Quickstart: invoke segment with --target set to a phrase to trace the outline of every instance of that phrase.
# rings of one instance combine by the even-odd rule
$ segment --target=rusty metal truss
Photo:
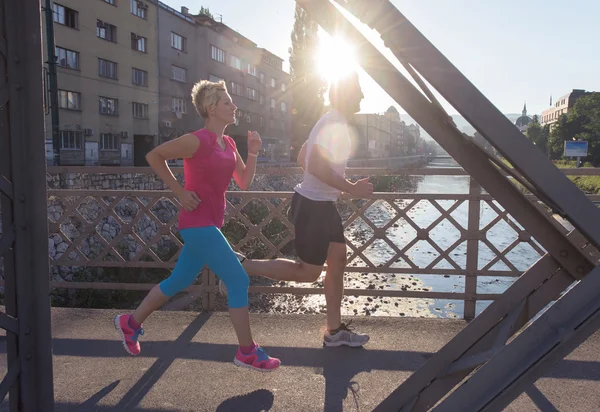
[[[547,253],[521,276],[506,292],[383,401],[376,410],[426,411],[433,408],[440,411],[459,411],[501,410],[544,373],[552,364],[566,355],[598,328],[600,316],[600,297],[597,249],[600,245],[600,210],[570,181],[449,61],[432,45],[389,0],[296,0],[316,22],[331,35],[341,35],[354,44],[359,65],[475,179],[512,216],[538,241]],[[509,170],[469,137],[460,132],[429,89],[428,83],[469,122],[514,167]],[[348,18],[347,12],[376,31],[421,91],[368,40]],[[569,221],[576,229],[566,235],[546,211],[530,200],[503,175],[508,170],[546,206]]]
[[[42,59],[39,0],[0,0],[0,257],[0,266],[4,273],[4,299],[5,312],[0,311],[0,327],[6,331],[6,371],[0,384],[0,404],[8,396],[9,411],[53,411],[53,392],[50,321],[49,281],[48,276],[45,164]]]

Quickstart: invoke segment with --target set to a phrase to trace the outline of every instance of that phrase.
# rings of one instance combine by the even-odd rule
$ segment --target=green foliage
[[[290,89],[293,97],[292,118],[292,137],[291,142],[293,149],[290,157],[295,160],[302,145],[307,139],[311,129],[323,113],[324,95],[326,84],[317,71],[317,66],[316,62],[319,43],[317,23],[313,21],[305,10],[296,4],[294,25],[291,35],[292,44],[289,50],[290,56],[290,71],[292,82]]]
[[[208,7],[201,6],[200,10],[198,14],[201,16],[206,16],[214,20],[214,18],[210,11]]]
[[[600,164],[600,93],[590,93],[579,98],[571,109],[568,114],[562,114],[549,135],[548,149],[551,159],[557,160],[562,158],[564,145],[565,140],[573,140],[588,141],[588,155],[587,160],[596,165]]]

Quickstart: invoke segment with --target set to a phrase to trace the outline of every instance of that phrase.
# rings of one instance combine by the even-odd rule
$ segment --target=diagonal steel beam
[[[523,390],[526,386],[532,384],[544,374],[557,361],[562,359],[595,332],[600,325],[600,267],[596,267],[590,274],[580,281],[534,322],[501,351],[439,405],[433,410],[438,411],[500,411],[511,403]]]
[[[342,34],[356,46],[357,61],[367,72],[395,100],[472,176],[531,234],[535,237],[552,256],[573,276],[580,278],[591,270],[594,266],[590,259],[567,240],[563,233],[554,226],[549,217],[532,204],[518,188],[504,177],[502,173],[490,162],[486,154],[471,141],[466,139],[460,131],[450,124],[447,116],[430,102],[357,30],[329,0],[296,0],[322,27],[333,35]],[[600,221],[600,211],[594,209],[596,218]],[[531,152],[540,150],[531,145]]]
[[[484,153],[453,126],[443,110],[428,100],[386,60],[328,0],[296,0],[331,35],[342,34],[356,45],[359,64],[376,81],[455,159],[549,252],[518,280],[500,299],[495,302],[385,400],[376,410],[426,410],[431,407],[466,376],[470,373],[477,360],[473,356],[479,354],[485,363],[487,355],[485,351],[496,347],[499,336],[503,340],[512,335],[577,279],[581,279],[596,266],[594,260],[565,237],[564,233],[546,214],[531,203],[502,176]],[[566,202],[566,208],[555,195],[543,192],[545,185],[534,185],[551,203],[557,202],[563,211],[572,211],[570,202]],[[450,375],[445,373],[453,363],[464,357],[471,357],[470,361],[463,361],[464,370]],[[519,135],[524,154],[539,154],[529,142]],[[525,306],[516,323],[513,316],[507,317],[512,308],[519,304]],[[567,193],[577,189],[570,181],[559,180],[560,187],[569,186]],[[599,212],[594,208],[587,207],[588,218],[597,218]],[[505,122],[492,115],[484,121]],[[369,2],[370,10],[377,12],[376,2]],[[383,20],[386,16],[379,14],[373,21]],[[472,105],[478,105],[477,97],[473,97]],[[525,178],[532,179],[525,169]],[[575,261],[585,263],[573,265]],[[585,197],[583,202],[590,202]]]
[[[443,54],[388,0],[350,0],[337,2],[355,14],[360,20],[379,32],[386,46],[403,62],[407,62],[426,80],[479,132],[541,193],[551,200],[577,229],[597,247],[600,247],[600,215],[596,206],[540,151],[536,150],[534,146]]]

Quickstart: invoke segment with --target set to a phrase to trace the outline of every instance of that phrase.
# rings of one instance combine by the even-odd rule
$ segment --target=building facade
[[[420,128],[416,125],[408,125],[400,119],[398,111],[392,106],[383,114],[365,114],[361,113],[354,116],[354,121],[356,128],[357,135],[356,150],[354,153],[354,158],[378,158],[407,156],[419,154],[420,148],[422,148],[422,140],[420,137]]]
[[[147,0],[61,0],[52,4],[53,9],[59,109],[60,149],[60,165],[146,165],[145,155],[158,141],[158,83],[157,4]],[[51,115],[46,117],[46,145],[52,155],[52,132]],[[48,60],[45,46],[43,59]]]
[[[235,140],[242,158],[247,158],[247,130],[257,130],[261,135],[263,144],[258,161],[288,162],[291,137],[291,94],[287,91],[291,76],[282,70],[283,60],[222,23],[204,15],[193,15],[184,7],[177,11],[163,3],[159,3],[158,17],[159,39],[159,82],[160,100],[159,121],[160,141],[166,141],[205,126],[203,120],[196,112],[191,99],[192,86],[199,80],[225,81],[229,93],[238,108],[236,124],[228,126],[225,132]]]
[[[543,111],[541,117],[540,122],[542,126],[549,125],[552,129],[552,125],[558,121],[559,117],[563,114],[567,114],[569,110],[573,107],[577,99],[588,93],[584,90],[580,89],[573,89],[571,92],[561,97],[548,109]]]

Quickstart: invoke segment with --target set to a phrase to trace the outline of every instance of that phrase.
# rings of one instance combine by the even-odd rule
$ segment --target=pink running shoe
[[[116,329],[119,333],[124,347],[126,351],[130,354],[135,356],[139,354],[141,350],[140,345],[138,341],[138,336],[144,334],[144,330],[140,327],[138,330],[134,330],[129,324],[129,320],[132,315],[119,315],[114,318],[114,325]]]
[[[281,363],[279,359],[271,357],[258,345],[248,354],[243,354],[239,347],[234,360],[235,365],[265,372],[270,372],[278,368]]]

